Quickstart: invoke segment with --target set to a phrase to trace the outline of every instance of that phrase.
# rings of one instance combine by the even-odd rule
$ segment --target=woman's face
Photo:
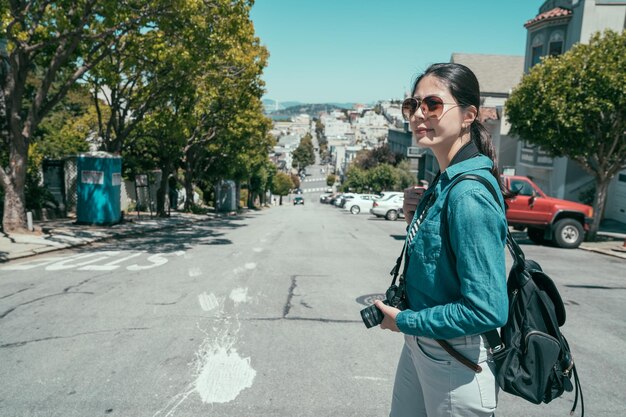
[[[444,105],[443,112],[439,118],[425,117],[421,109],[419,107],[409,119],[410,127],[417,145],[432,148],[439,148],[444,151],[448,148],[451,148],[455,141],[461,136],[462,126],[464,119],[464,112],[451,94],[447,86],[436,77],[429,75],[421,79],[414,92],[413,97],[420,99],[430,96],[436,96],[442,99]]]

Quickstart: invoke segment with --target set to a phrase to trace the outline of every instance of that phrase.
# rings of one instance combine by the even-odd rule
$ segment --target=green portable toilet
[[[77,223],[86,224],[109,225],[119,223],[121,219],[121,167],[122,161],[121,157],[103,152],[80,154],[77,160]]]

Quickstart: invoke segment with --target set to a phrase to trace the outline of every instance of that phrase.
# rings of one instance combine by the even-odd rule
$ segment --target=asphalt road
[[[402,346],[401,335],[363,327],[358,311],[388,286],[390,270],[402,246],[405,224],[354,214],[317,203],[317,194],[305,192],[305,206],[286,204],[235,218],[213,220],[190,227],[17,261],[0,265],[0,416],[7,416],[214,416],[387,416],[396,363]],[[625,261],[590,252],[535,246],[522,239],[527,256],[539,261],[558,284],[569,314],[563,330],[573,349],[584,390],[588,416],[626,416],[626,381],[622,372],[626,335]],[[565,416],[570,410],[573,394],[539,407],[502,393],[497,416]]]

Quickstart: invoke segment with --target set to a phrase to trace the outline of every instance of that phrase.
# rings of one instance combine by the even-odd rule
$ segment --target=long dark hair
[[[413,86],[413,93],[414,93],[420,81],[425,77],[430,75],[435,77],[447,86],[451,94],[462,108],[467,108],[473,105],[477,110],[477,115],[470,127],[470,138],[476,145],[480,153],[485,155],[493,161],[493,167],[490,171],[496,179],[505,198],[515,195],[505,187],[500,177],[496,152],[489,133],[479,119],[480,109],[480,90],[479,83],[474,73],[467,67],[461,64],[453,63],[437,63],[428,67],[425,72],[418,77]]]

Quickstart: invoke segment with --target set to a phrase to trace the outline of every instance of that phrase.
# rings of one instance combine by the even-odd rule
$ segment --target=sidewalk
[[[59,219],[35,223],[37,230],[41,230],[41,234],[13,234],[8,236],[0,232],[0,263],[12,260],[73,247],[86,245],[102,240],[143,234],[165,229],[182,226],[216,217],[214,213],[199,215],[188,213],[172,212],[170,217],[166,218],[149,217],[147,213],[141,215],[140,219],[131,214],[123,223],[112,226],[99,226],[77,225],[73,218]],[[603,254],[626,259],[626,248],[624,244],[626,237],[626,224],[606,219],[602,224],[596,242],[582,242],[580,249],[597,252]]]
[[[12,260],[73,247],[87,245],[101,240],[139,235],[165,229],[182,226],[216,217],[214,213],[199,215],[188,213],[172,212],[170,217],[164,218],[150,217],[148,213],[141,214],[140,218],[132,214],[128,215],[124,222],[111,226],[99,226],[77,225],[74,218],[68,218],[45,221],[35,222],[35,229],[41,231],[40,233],[26,234],[15,234],[7,235],[0,232],[0,263]]]
[[[626,224],[610,219],[605,219],[601,223],[596,242],[583,242],[580,247],[580,249],[591,251],[626,259],[626,230]]]

